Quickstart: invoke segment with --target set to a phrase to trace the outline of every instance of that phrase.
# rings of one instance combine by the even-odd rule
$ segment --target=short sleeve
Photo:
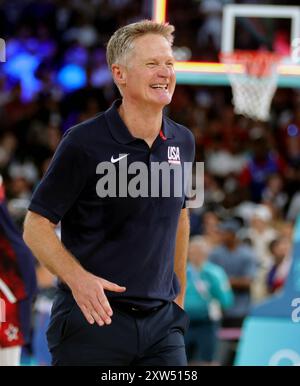
[[[29,210],[35,212],[48,219],[55,224],[59,222],[68,210],[73,204],[86,184],[87,178],[87,168],[88,158],[84,150],[78,142],[77,144],[68,132],[59,145],[56,151],[47,171],[39,184],[33,194],[31,202],[29,206]]]

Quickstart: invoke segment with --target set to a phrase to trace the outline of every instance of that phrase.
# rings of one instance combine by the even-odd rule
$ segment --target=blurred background
[[[120,26],[154,16],[156,7],[166,6],[165,19],[176,26],[174,53],[178,61],[207,63],[211,66],[204,75],[191,70],[192,78],[178,73],[178,82],[172,104],[166,108],[166,114],[190,129],[196,138],[196,161],[205,161],[204,204],[200,209],[191,209],[191,237],[187,278],[186,309],[190,316],[190,328],[186,337],[189,363],[199,365],[231,365],[235,363],[244,321],[256,305],[272,299],[283,291],[293,260],[293,238],[297,216],[300,210],[300,97],[299,76],[293,74],[285,84],[282,77],[272,101],[269,119],[263,122],[236,114],[232,102],[232,90],[225,74],[223,79],[214,74],[212,63],[218,63],[222,44],[223,9],[226,4],[283,5],[282,1],[169,0],[168,2],[127,0],[11,0],[0,2],[0,36],[6,43],[6,61],[0,64],[0,173],[3,178],[9,212],[20,231],[33,190],[43,175],[65,131],[70,127],[108,108],[118,96],[105,60],[105,46],[112,33]],[[270,50],[286,57],[291,56],[291,18],[242,18],[236,22],[234,36],[234,49],[257,50]],[[56,281],[46,269],[36,263],[39,291],[33,309],[32,339],[23,349],[22,364],[48,365],[50,360],[46,345],[45,336]],[[289,364],[300,361],[300,349],[293,349],[295,360],[288,356]],[[299,1],[284,1],[284,5],[297,6]],[[290,296],[285,307],[290,307],[291,299],[297,298],[295,294]]]

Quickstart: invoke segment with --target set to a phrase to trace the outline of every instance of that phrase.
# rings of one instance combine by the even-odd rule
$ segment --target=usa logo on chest
[[[168,162],[171,164],[180,164],[180,154],[179,147],[175,146],[168,146]]]

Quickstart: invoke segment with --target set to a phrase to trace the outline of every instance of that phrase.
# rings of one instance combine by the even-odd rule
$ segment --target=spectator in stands
[[[189,247],[189,261],[187,269],[187,282],[185,302],[185,308],[190,317],[190,326],[186,336],[186,346],[188,359],[191,365],[209,365],[214,364],[216,359],[217,339],[217,334],[220,321],[222,317],[222,310],[228,308],[233,302],[233,296],[227,276],[223,269],[215,264],[207,261],[208,254],[211,248],[202,236],[197,236],[191,239]]]
[[[2,178],[0,175],[0,277],[0,366],[16,366],[20,364],[21,348],[29,339],[32,300],[36,289],[36,281],[34,269],[34,260],[32,254],[24,243],[21,235],[13,224],[6,207],[3,187],[2,182]]]
[[[270,244],[270,249],[273,259],[273,264],[267,276],[267,284],[269,293],[273,293],[279,290],[283,287],[286,278],[288,274],[291,263],[291,255],[290,257],[291,244],[289,239],[285,237],[280,236],[272,241]]]
[[[239,234],[242,239],[247,239],[250,241],[257,258],[257,269],[256,274],[251,286],[251,292],[253,300],[258,301],[264,299],[268,293],[266,286],[266,276],[272,264],[269,247],[270,242],[276,238],[278,233],[271,225],[272,215],[270,209],[266,205],[258,204],[252,208],[252,214],[250,220],[250,226],[244,230]]]
[[[218,228],[219,226],[220,221],[217,214],[211,210],[204,213],[202,217],[202,234],[203,238],[210,248],[212,248],[216,246],[220,243],[220,233]]]
[[[256,202],[260,202],[262,197],[263,190],[265,189],[268,177],[273,174],[278,173],[284,173],[285,165],[282,158],[275,152],[270,150],[266,142],[266,138],[261,137],[253,140],[253,154],[242,172],[240,177],[240,181],[241,185],[245,188],[250,189],[251,195],[251,199]]]
[[[284,183],[283,179],[281,175],[277,173],[269,176],[267,180],[266,188],[262,191],[262,203],[269,206],[272,210],[273,218],[282,218],[284,213],[285,207],[287,203],[288,199],[288,195],[284,190]]]
[[[240,227],[237,221],[233,220],[227,220],[220,224],[220,230],[222,234],[222,240],[221,245],[212,250],[209,256],[209,261],[218,265],[223,268],[226,273],[229,277],[230,282],[234,295],[234,305],[224,312],[223,326],[234,327],[241,327],[244,318],[248,313],[250,308],[251,302],[250,292],[251,284],[255,276],[256,268],[256,258],[253,250],[251,247],[241,244],[237,237],[237,233]]]
[[[41,366],[51,365],[51,356],[49,352],[46,337],[46,333],[50,319],[50,313],[54,298],[55,290],[55,277],[42,265],[37,262],[36,269],[38,284],[38,292],[34,307],[35,311],[35,320],[32,340],[34,363]]]

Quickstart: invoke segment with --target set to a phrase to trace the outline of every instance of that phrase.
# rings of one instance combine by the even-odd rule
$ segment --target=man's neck
[[[142,139],[151,147],[155,139],[159,133],[162,125],[162,109],[158,108],[154,108],[151,106],[143,106],[123,100],[118,110],[120,115],[120,116],[130,132],[134,137]]]

